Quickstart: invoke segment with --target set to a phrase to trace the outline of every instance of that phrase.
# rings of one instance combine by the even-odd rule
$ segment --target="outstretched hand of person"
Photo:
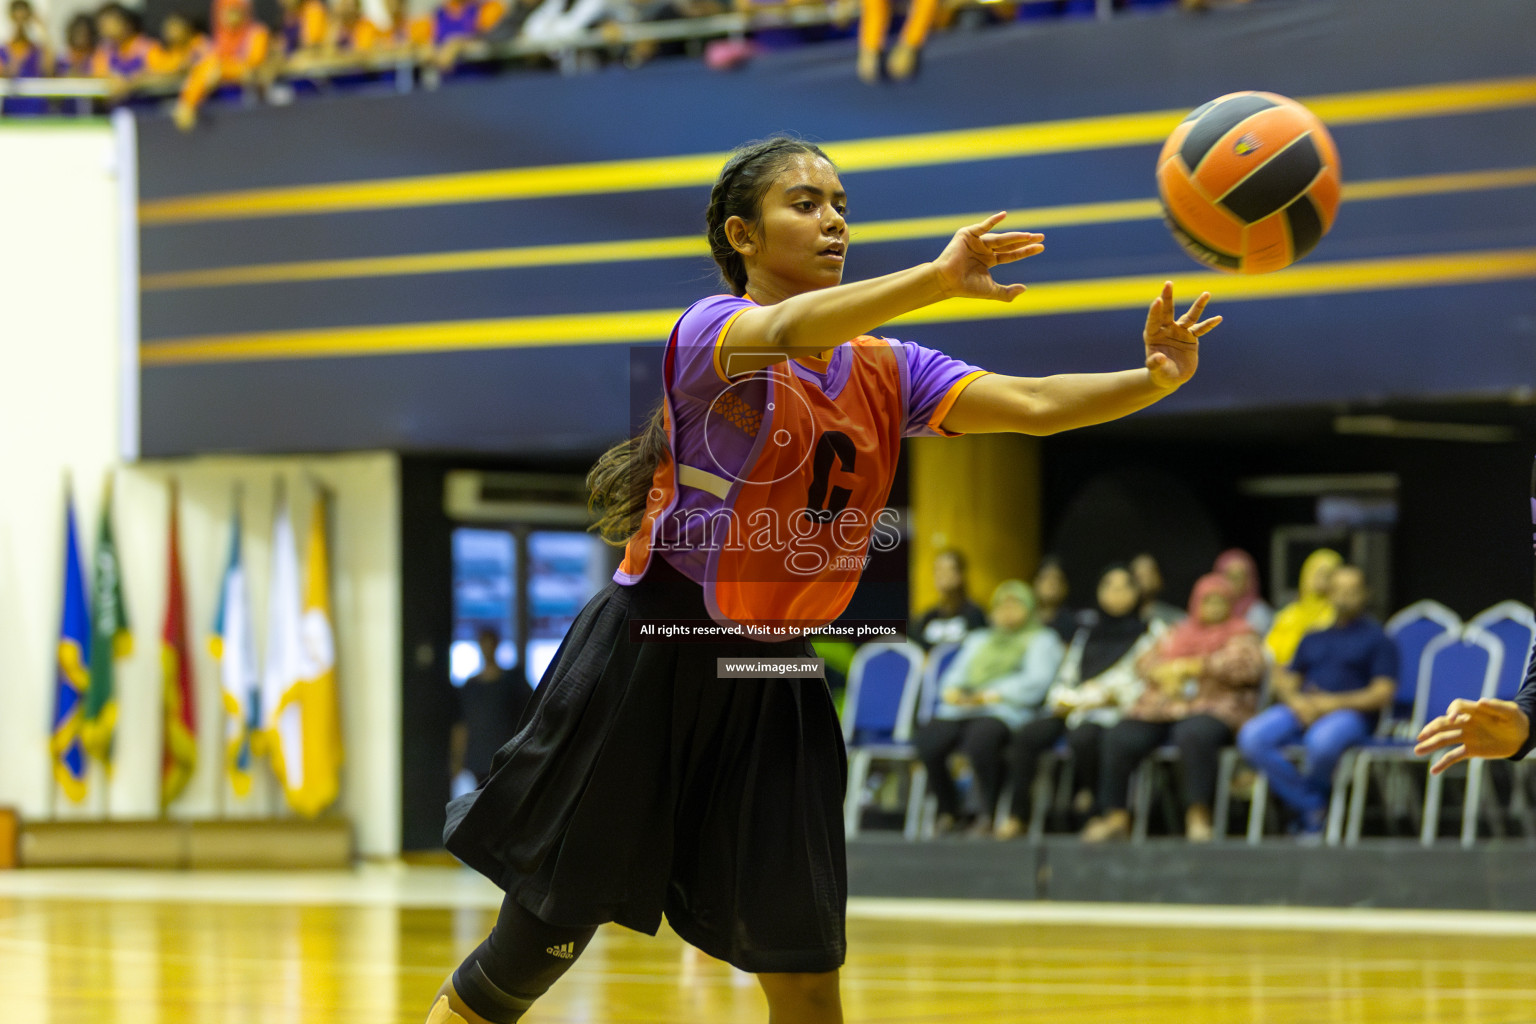
[[[1155,383],[1160,387],[1171,389],[1179,387],[1193,376],[1198,366],[1199,339],[1220,324],[1223,318],[1219,316],[1204,320],[1200,318],[1211,295],[1203,291],[1184,315],[1174,319],[1173,283],[1168,280],[1157,298],[1150,305],[1144,335],[1147,356],[1145,365]]]
[[[1485,698],[1475,701],[1457,699],[1450,704],[1445,714],[1430,721],[1419,734],[1414,753],[1421,756],[1450,748],[1430,769],[1433,774],[1441,774],[1453,766],[1474,757],[1507,758],[1517,753],[1530,735],[1530,720],[1520,706],[1510,701]]]
[[[1000,285],[990,274],[995,267],[1027,258],[1043,251],[1043,234],[1022,232],[993,233],[992,229],[1006,217],[1006,212],[1000,212],[958,231],[933,264],[946,298],[962,297],[1011,301],[1026,290],[1025,284]]]

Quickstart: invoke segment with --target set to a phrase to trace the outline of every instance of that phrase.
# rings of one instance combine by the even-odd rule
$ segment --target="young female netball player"
[[[662,401],[641,435],[606,452],[587,478],[604,537],[627,548],[614,580],[581,610],[482,788],[449,804],[447,849],[498,883],[507,894],[490,936],[445,980],[431,1009],[430,1024],[514,1023],[569,968],[604,921],[655,934],[663,916],[685,941],[758,977],[778,1024],[838,1024],[842,1019],[837,975],[845,954],[846,869],[841,807],[847,762],[835,709],[823,678],[720,678],[717,657],[810,657],[812,646],[799,632],[776,637],[728,634],[702,642],[648,642],[638,631],[645,620],[680,619],[745,629],[773,624],[810,629],[836,620],[852,593],[890,488],[902,437],[1009,431],[1041,435],[1121,417],[1166,397],[1195,373],[1199,339],[1221,319],[1200,320],[1208,293],[1175,320],[1171,283],[1150,303],[1142,369],[1035,379],[991,373],[919,345],[866,336],[885,321],[949,297],[1015,300],[1026,286],[993,281],[992,269],[1042,252],[1042,235],[993,231],[1003,213],[960,230],[934,261],[871,280],[841,285],[849,244],[844,191],[832,162],[809,142],[777,137],[736,151],[713,186],[707,216],[709,243],[730,292],[703,299],[683,313],[665,350]]]

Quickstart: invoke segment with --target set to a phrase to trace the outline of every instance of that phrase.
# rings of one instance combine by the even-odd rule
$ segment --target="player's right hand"
[[[1419,735],[1414,753],[1420,756],[1450,748],[1430,769],[1433,774],[1440,774],[1454,765],[1473,757],[1508,758],[1517,752],[1530,735],[1530,720],[1520,706],[1510,701],[1486,698],[1476,701],[1459,699],[1452,702],[1444,715],[1428,722]]]
[[[1020,232],[991,233],[991,229],[1005,218],[1006,212],[1000,212],[958,231],[933,264],[945,297],[979,298],[1011,301],[1026,290],[1022,283],[1005,286],[993,280],[991,272],[994,267],[1024,259],[1043,251],[1043,234]]]

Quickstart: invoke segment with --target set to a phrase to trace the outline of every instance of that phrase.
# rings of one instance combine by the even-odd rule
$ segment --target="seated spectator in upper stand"
[[[279,0],[282,17],[281,28],[277,38],[278,46],[273,47],[268,60],[266,74],[268,83],[284,70],[301,70],[319,58],[329,31],[329,15],[324,0]]]
[[[93,77],[98,38],[95,20],[90,15],[81,13],[74,16],[69,20],[66,30],[66,48],[55,58],[54,73],[57,77]]]
[[[1086,816],[1096,792],[1103,733],[1118,722],[1139,697],[1143,686],[1135,665],[1165,628],[1160,624],[1143,622],[1138,613],[1140,594],[1128,566],[1114,565],[1102,574],[1097,591],[1099,614],[1094,624],[1078,630],[1044,703],[1051,713],[1024,724],[1015,734],[1010,753],[1013,776],[1010,816],[997,825],[997,838],[1010,839],[1024,832],[1029,817],[1033,784],[1040,757],[1049,751],[1065,736],[1073,756],[1074,812]]]
[[[1230,581],[1236,595],[1233,614],[1246,619],[1260,638],[1267,635],[1273,623],[1274,611],[1261,597],[1257,566],[1252,557],[1244,550],[1233,548],[1219,555],[1214,565],[1214,571],[1223,575]]]
[[[1033,587],[1037,603],[1036,613],[1041,623],[1052,628],[1064,643],[1070,643],[1083,620],[1078,613],[1066,605],[1070,590],[1067,577],[1059,562],[1053,557],[1047,557],[1041,563],[1034,578]]]
[[[426,17],[412,17],[409,12],[408,0],[385,0],[386,21],[380,26],[380,37],[377,45],[381,50],[403,56],[421,55],[430,52],[433,29],[433,19]]]
[[[468,769],[475,777],[477,785],[483,785],[489,775],[492,759],[497,750],[516,733],[521,715],[534,693],[522,669],[506,670],[496,660],[501,638],[495,629],[480,630],[477,640],[482,656],[482,669],[459,688],[460,717],[450,736],[451,778]]]
[[[13,0],[8,9],[12,26],[11,38],[0,50],[0,76],[12,79],[49,77],[52,73],[53,59],[47,43],[46,33],[29,0]],[[0,113],[7,115],[39,115],[48,113],[49,101],[42,97],[6,97],[0,107]]]
[[[725,12],[728,6],[720,0],[630,0],[615,5],[617,9],[604,29],[622,24],[649,23],[715,16]],[[700,38],[683,40],[637,40],[624,47],[621,58],[626,67],[635,68],[656,57],[684,56],[692,52],[695,56],[703,52],[705,41]],[[529,4],[533,0],[522,0]]]
[[[1319,549],[1308,556],[1301,567],[1297,599],[1279,611],[1264,642],[1274,665],[1286,666],[1290,663],[1303,636],[1334,624],[1335,610],[1328,597],[1328,587],[1332,572],[1342,564],[1342,556],[1330,549]]]
[[[1193,842],[1212,839],[1211,814],[1220,752],[1254,713],[1265,662],[1258,636],[1244,619],[1232,613],[1236,597],[1227,578],[1215,573],[1201,577],[1192,591],[1188,618],[1162,635],[1138,663],[1138,673],[1144,681],[1144,690],[1125,718],[1103,736],[1098,807],[1101,814],[1086,826],[1081,836],[1088,843],[1127,837],[1131,827],[1128,799],[1129,780],[1138,765],[1157,748],[1171,741],[1181,753],[1186,814],[1186,837]]]
[[[1365,610],[1369,594],[1362,570],[1344,564],[1332,571],[1327,594],[1335,614],[1334,625],[1302,637],[1289,666],[1275,666],[1272,686],[1278,702],[1244,725],[1237,740],[1245,759],[1267,774],[1274,794],[1297,817],[1292,830],[1309,839],[1324,831],[1334,769],[1345,751],[1363,741],[1375,728],[1379,712],[1393,701],[1400,658],[1395,645]],[[1305,748],[1305,767],[1299,770],[1283,753],[1286,747],[1299,743]]]
[[[328,23],[325,38],[321,48],[322,58],[333,61],[352,55],[372,52],[379,43],[381,35],[377,26],[363,16],[360,0],[336,0],[334,16]]]
[[[121,100],[145,75],[150,74],[158,44],[142,32],[142,23],[137,13],[116,1],[102,7],[97,16],[97,29],[102,41],[94,58],[93,75],[109,80],[113,101]]]
[[[432,27],[433,62],[441,71],[449,71],[456,67],[462,57],[465,44],[487,32],[501,20],[505,9],[497,0],[446,0],[433,12]],[[546,4],[553,2],[560,6],[560,0],[545,0]]]
[[[989,834],[1004,772],[1003,751],[1012,730],[1036,716],[1063,656],[1063,646],[1054,632],[1038,623],[1034,615],[1034,595],[1022,580],[1005,580],[996,587],[991,600],[991,627],[970,633],[941,677],[941,700],[932,719],[918,730],[913,742],[928,772],[929,791],[938,801],[937,833],[953,831],[962,808],[948,761],[952,753],[962,753],[969,759],[983,810],[973,829],[975,835]]]
[[[933,566],[933,581],[939,596],[938,603],[923,614],[912,632],[911,639],[927,650],[941,643],[959,643],[972,630],[987,628],[987,616],[984,610],[969,598],[965,557],[959,549],[947,548],[935,554]]]
[[[157,75],[180,75],[188,72],[208,54],[211,44],[206,34],[202,33],[187,15],[173,11],[165,16],[160,28],[160,45],[149,53],[149,68],[151,73]]]
[[[224,85],[247,87],[256,85],[270,49],[270,31],[252,17],[251,0],[214,0],[214,40],[208,53],[188,74],[173,114],[178,127],[189,131],[194,125],[198,108],[214,90]]]
[[[1129,564],[1141,595],[1140,615],[1147,622],[1157,621],[1169,627],[1185,619],[1185,610],[1160,599],[1164,588],[1164,582],[1159,563],[1152,554],[1144,552],[1135,556]]]
[[[898,40],[884,60],[884,71],[890,78],[898,80],[909,78],[915,73],[919,54],[934,23],[940,0],[911,0]],[[890,20],[890,0],[862,0],[859,31],[858,75],[866,84],[879,80],[882,68],[882,56]]]

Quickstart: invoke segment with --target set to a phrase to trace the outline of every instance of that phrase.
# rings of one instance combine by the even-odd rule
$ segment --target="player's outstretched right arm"
[[[881,277],[802,293],[770,305],[747,309],[731,325],[721,346],[729,352],[732,375],[772,364],[795,354],[825,351],[901,315],[948,298],[961,297],[1011,301],[1026,290],[1024,284],[1000,285],[990,277],[993,268],[1043,252],[1042,234],[1019,232],[991,232],[1007,215],[1000,213],[959,230],[936,260]]]

